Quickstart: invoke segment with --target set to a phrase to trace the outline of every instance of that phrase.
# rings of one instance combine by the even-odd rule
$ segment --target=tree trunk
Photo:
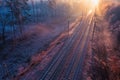
[[[33,11],[33,18],[34,16],[35,17],[35,7],[34,2],[35,1],[31,0]],[[35,22],[35,18],[34,19],[34,23]]]
[[[5,23],[3,23],[2,32],[2,39],[4,45],[5,43]]]

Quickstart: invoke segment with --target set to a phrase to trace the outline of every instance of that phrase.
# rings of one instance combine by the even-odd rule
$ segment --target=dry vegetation
[[[103,13],[101,13],[102,15],[103,16],[97,15],[96,18],[94,26],[95,26],[93,33],[94,34],[93,37],[92,44],[92,48],[91,52],[93,52],[86,57],[90,59],[89,60],[87,64],[89,67],[87,73],[88,78],[84,80],[120,80],[120,14],[120,5],[115,3],[108,3],[102,6],[104,7],[102,8],[101,9]]]

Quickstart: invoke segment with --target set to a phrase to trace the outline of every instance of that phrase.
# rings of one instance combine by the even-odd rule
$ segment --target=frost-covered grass
[[[18,74],[17,73],[18,69],[22,66],[22,67],[26,67],[29,62],[31,61],[31,57],[36,54],[37,54],[46,49],[53,40],[60,35],[63,31],[67,30],[68,26],[68,19],[64,17],[59,17],[55,18],[51,18],[53,19],[48,21],[47,22],[35,24],[29,25],[31,24],[26,25],[25,27],[25,31],[23,36],[25,36],[21,39],[16,39],[16,43],[14,45],[11,43],[4,45],[4,47],[5,48],[1,49],[0,54],[1,52],[0,57],[1,71],[3,71],[4,73],[2,75],[1,73],[1,78],[5,78],[13,77]],[[70,19],[72,19],[72,21],[74,21],[74,17]],[[5,70],[7,69],[8,71],[6,74],[6,70],[5,72],[4,71]],[[4,64],[7,66],[6,68],[4,65]],[[7,75],[7,77],[5,76]]]
[[[54,6],[54,8],[50,6],[50,5],[47,1],[42,3],[39,3],[40,1],[36,3],[36,0],[34,3],[34,5],[33,5],[29,3],[29,8],[28,12],[30,16],[28,17],[26,21],[23,22],[22,27],[25,28],[27,24],[28,25],[36,23],[38,23],[42,22],[40,23],[48,22],[54,18],[65,17],[69,17],[67,16],[71,14],[67,14],[69,13],[69,7],[63,4],[61,4]],[[9,7],[0,6],[0,10],[1,8],[0,13],[2,14],[0,14],[3,18],[2,20],[0,17],[1,22],[0,20],[0,37],[2,38],[2,32],[3,32],[2,29],[3,25],[2,25],[2,21],[5,21],[6,22],[5,20],[10,21],[14,20],[13,19],[12,17],[6,18],[5,19],[6,14],[5,16],[4,13],[8,14],[9,10],[10,9],[6,9]],[[7,24],[9,23],[5,24],[5,38],[6,40],[14,38],[13,25],[12,26],[10,25],[14,23],[9,22],[11,23]],[[15,34],[17,34],[16,36],[18,37],[20,34],[20,29],[18,24],[17,23],[16,21],[14,25],[15,27]],[[2,43],[2,39],[1,39],[0,38],[0,43]],[[12,16],[11,12],[9,15],[10,16]],[[24,15],[26,15],[25,13]]]
[[[88,61],[89,59],[88,63],[89,67],[88,68],[88,76],[87,76],[89,80],[120,80],[120,75],[119,77],[120,71],[120,66],[119,68],[120,62],[120,56],[119,47],[116,47],[116,37],[112,31],[111,30],[111,26],[110,28],[111,24],[103,17],[99,17],[99,16],[97,17],[95,22],[96,22],[95,26],[93,39],[91,47],[92,51],[91,55],[88,55]],[[116,48],[118,49],[115,49]]]
[[[13,31],[13,27],[7,24],[6,23],[5,30],[6,44],[3,45],[1,41],[3,39],[0,39],[0,75],[0,80],[10,79],[14,77],[18,74],[19,68],[23,68],[27,66],[30,62],[32,56],[41,52],[42,51],[46,50],[46,49],[52,41],[58,37],[61,33],[68,30],[68,19],[72,21],[69,22],[73,22],[75,19],[75,18],[79,16],[78,14],[72,14],[70,10],[69,6],[63,5],[65,4],[60,4],[55,7],[56,8],[52,8],[47,4],[49,3],[42,3],[44,4],[39,4],[35,5],[35,13],[32,12],[34,12],[33,7],[30,6],[30,12],[28,12],[32,15],[29,17],[30,21],[28,21],[23,24],[22,25],[23,29],[23,33],[21,37],[21,34],[20,36],[19,25],[15,24],[15,36],[14,38]],[[2,29],[2,25],[0,25],[0,30],[3,30]],[[0,38],[1,38],[1,33],[0,34]],[[3,31],[0,31],[1,32]]]

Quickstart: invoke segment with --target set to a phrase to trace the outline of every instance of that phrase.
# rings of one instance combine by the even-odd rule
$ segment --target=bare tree
[[[20,33],[23,34],[23,24],[27,19],[30,15],[29,15],[28,11],[28,7],[27,4],[28,6],[27,1],[29,0],[19,0],[21,1],[17,0],[7,0],[7,2],[6,2],[8,7],[10,8],[11,12],[13,15],[16,21],[19,26]]]
[[[6,6],[3,1],[2,3],[1,1],[2,5],[0,5],[0,10],[1,8],[0,15],[0,21],[2,28],[2,32],[1,30],[2,34],[2,40],[4,44],[5,42],[5,35],[6,29],[5,31],[6,27],[6,26],[9,20],[8,19],[10,15],[10,12],[6,10]]]

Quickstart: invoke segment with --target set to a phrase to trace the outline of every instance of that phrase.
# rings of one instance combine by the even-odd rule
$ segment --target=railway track
[[[71,41],[74,41],[72,42],[67,42],[71,44],[70,46],[69,45],[66,46],[69,46],[68,48],[67,48],[60,53],[58,54],[65,54],[62,58],[61,55],[58,55],[57,59],[56,57],[57,60],[52,66],[48,68],[48,69],[45,73],[40,79],[41,80],[76,80],[78,79],[78,75],[79,73],[82,69],[83,59],[84,61],[86,50],[87,50],[87,46],[89,38],[89,33],[91,32],[92,28],[90,30],[90,27],[91,19],[90,22],[88,25],[84,23],[88,22],[87,21],[86,19],[85,22],[82,24],[86,26],[85,27],[81,27],[81,24],[78,28],[77,30],[76,28],[76,32],[71,39]],[[62,75],[63,74],[66,76],[60,76],[59,78],[59,75]],[[66,69],[66,65],[68,66]],[[65,66],[65,70],[64,68]],[[77,31],[78,30],[80,31]]]
[[[40,77],[40,80],[49,80],[50,79],[52,75],[50,74],[53,74],[55,70],[56,68],[57,70],[57,68],[62,61],[63,63],[64,58],[65,60],[65,55],[66,57],[69,53],[71,48],[72,50],[73,46],[71,45],[74,45],[74,41],[75,43],[74,38],[78,38],[77,37],[76,34],[79,32],[80,28],[79,26],[75,31],[75,33],[71,36],[73,37],[69,39],[65,44],[61,50],[53,59],[50,64],[51,65],[47,67],[49,68],[45,68],[48,69],[44,72],[46,73],[42,73],[44,74]],[[81,24],[82,24],[82,23],[81,22]],[[76,39],[76,40],[77,40],[78,39]]]
[[[91,33],[93,29],[92,21],[93,15],[92,13],[91,15],[84,17],[83,17],[81,22],[79,22],[79,19],[76,25],[77,26],[74,31],[71,35],[68,40],[66,40],[60,49],[54,56],[47,66],[41,71],[36,71],[34,74],[34,70],[32,73],[29,73],[25,76],[20,79],[23,80],[81,80],[82,78],[82,72],[83,64],[85,57],[87,49],[89,39],[91,35]],[[34,77],[33,79],[31,75],[34,75]],[[52,52],[51,50],[50,52]]]

